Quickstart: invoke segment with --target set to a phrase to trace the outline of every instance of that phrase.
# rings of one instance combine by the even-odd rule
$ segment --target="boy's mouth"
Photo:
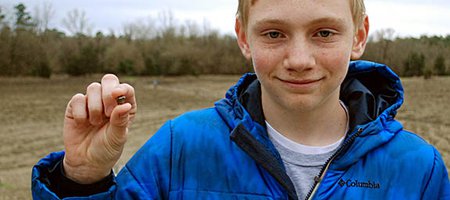
[[[289,84],[301,85],[305,85],[310,84],[321,81],[324,78],[314,78],[298,79],[292,79],[288,78],[286,79],[280,78],[276,78],[278,79],[282,82]]]
[[[322,79],[302,79],[298,80],[292,79],[289,79],[285,80],[280,80],[289,84],[295,84],[302,85],[309,84],[320,81]]]
[[[280,82],[288,88],[294,89],[297,90],[308,90],[308,91],[316,87],[324,78],[316,78],[298,79],[287,79],[277,78]]]

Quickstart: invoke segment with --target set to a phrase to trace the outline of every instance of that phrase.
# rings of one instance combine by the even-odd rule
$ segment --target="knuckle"
[[[97,82],[94,82],[90,84],[87,88],[88,92],[89,91],[95,90],[101,88],[101,84]]]
[[[102,122],[102,118],[99,116],[92,116],[89,118],[89,122],[92,124],[100,124]]]
[[[134,87],[127,83],[123,83],[121,87],[125,89],[126,90],[128,94],[134,94],[135,89],[134,88]]]
[[[81,124],[86,122],[87,120],[87,118],[85,116],[81,115],[74,115],[74,119],[76,122]]]
[[[118,77],[116,75],[112,74],[105,74],[102,79],[103,80],[112,80],[110,79],[114,80],[118,80]]]
[[[78,93],[76,94],[71,98],[74,99],[78,99],[83,98],[86,96],[84,94]]]
[[[103,113],[102,109],[96,106],[92,107],[91,108],[90,106],[89,111],[90,116],[94,118],[99,116],[103,114]]]
[[[75,94],[69,102],[69,104],[79,104],[84,102],[85,100],[85,95],[80,93],[76,94]]]
[[[86,120],[87,116],[87,115],[83,110],[83,108],[79,107],[75,107],[73,110],[73,116],[75,120],[80,122]]]

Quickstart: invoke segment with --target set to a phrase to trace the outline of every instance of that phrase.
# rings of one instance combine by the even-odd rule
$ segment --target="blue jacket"
[[[131,159],[115,178],[113,186],[106,192],[86,197],[90,199],[103,199],[107,198],[126,199],[297,199],[295,188],[286,173],[279,154],[268,137],[262,113],[260,98],[260,86],[254,74],[247,74],[227,92],[226,97],[216,103],[215,107],[186,113],[164,124],[160,129]],[[440,155],[436,149],[418,136],[402,129],[402,125],[393,118],[403,101],[403,91],[399,78],[390,69],[383,65],[364,61],[357,61],[350,64],[348,75],[341,87],[341,99],[349,108],[351,127],[342,146],[334,156],[324,165],[321,173],[317,175],[314,186],[309,195],[315,199],[450,199],[450,185],[446,168]],[[49,190],[44,180],[48,170],[63,158],[64,152],[51,153],[33,168],[32,182],[33,198],[38,199],[58,199],[56,195]]]

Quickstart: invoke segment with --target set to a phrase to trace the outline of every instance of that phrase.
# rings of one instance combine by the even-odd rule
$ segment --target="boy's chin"
[[[286,102],[286,109],[290,110],[290,111],[303,113],[306,112],[311,112],[318,109],[321,105],[322,104],[320,100],[316,98],[310,97],[309,98],[304,95],[303,96],[303,97],[292,100],[290,102]]]
[[[295,95],[279,99],[279,104],[281,105],[280,107],[288,112],[306,113],[311,112],[318,110],[322,107],[324,103],[324,99],[313,95],[311,94],[304,94],[302,95]]]

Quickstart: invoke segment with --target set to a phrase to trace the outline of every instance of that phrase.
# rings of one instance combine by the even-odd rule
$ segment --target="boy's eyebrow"
[[[345,24],[346,19],[345,21],[343,18],[335,17],[321,17],[323,18],[314,19],[313,21],[309,22],[309,24],[314,25],[316,24],[329,23],[336,25],[341,25]]]
[[[267,25],[281,25],[288,24],[287,22],[281,19],[262,19],[258,21],[255,24],[255,28],[257,28]]]
[[[306,25],[316,25],[325,23],[339,26],[345,24],[345,20],[343,18],[335,17],[323,17],[315,19],[314,18],[311,22],[310,20]],[[288,25],[291,23],[290,20],[279,19],[273,18],[268,18],[266,19],[262,19],[256,22],[255,24],[255,28],[257,29],[264,26],[269,25]]]

